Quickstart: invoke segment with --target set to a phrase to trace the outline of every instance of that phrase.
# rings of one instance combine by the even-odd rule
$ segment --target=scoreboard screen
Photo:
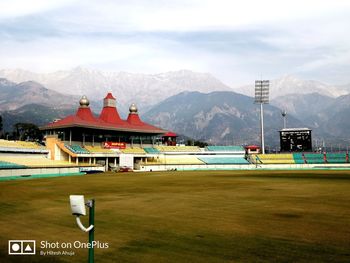
[[[306,128],[296,128],[294,129],[284,129],[280,130],[280,144],[281,152],[295,152],[308,151],[312,151],[312,143],[311,130]]]

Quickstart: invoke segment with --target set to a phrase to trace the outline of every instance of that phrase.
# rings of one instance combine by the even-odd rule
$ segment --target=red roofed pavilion
[[[66,143],[72,144],[72,142],[81,142],[82,145],[89,144],[101,143],[109,141],[116,142],[122,142],[126,144],[154,144],[156,140],[160,139],[161,135],[168,132],[162,129],[144,122],[140,119],[136,105],[132,104],[129,109],[129,114],[127,120],[121,119],[117,109],[116,100],[111,93],[108,93],[103,101],[103,108],[99,116],[99,117],[94,116],[89,106],[89,101],[85,95],[79,100],[80,105],[75,115],[71,115],[57,121],[48,124],[40,128],[41,130],[45,131],[46,135],[57,135],[60,139]]]

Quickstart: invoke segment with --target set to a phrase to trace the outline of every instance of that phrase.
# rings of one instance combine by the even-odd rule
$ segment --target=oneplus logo
[[[36,245],[35,240],[9,240],[8,243],[8,254],[11,255],[35,255],[36,251]]]

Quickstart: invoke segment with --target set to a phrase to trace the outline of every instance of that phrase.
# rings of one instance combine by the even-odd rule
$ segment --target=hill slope
[[[258,143],[260,131],[260,107],[253,104],[253,98],[233,92],[214,92],[207,94],[196,92],[184,92],[177,95],[170,97],[154,107],[144,115],[145,120],[159,126],[196,139],[203,140],[213,144],[238,144]],[[265,105],[265,129],[266,139],[270,145],[278,145],[278,130],[282,128],[282,119],[280,113],[280,109],[270,105]],[[302,122],[296,119],[291,116],[289,122],[295,127],[303,126]]]
[[[322,123],[326,122],[330,112],[324,110],[331,106],[337,99],[330,97],[322,95],[318,93],[311,93],[309,94],[289,94],[282,96],[276,98],[271,101],[271,104],[276,106],[287,111],[287,121],[288,123],[289,116],[292,115],[296,117],[305,123],[310,127],[320,127]],[[334,111],[334,109],[330,109],[330,111]]]
[[[9,110],[14,110],[28,104],[38,104],[48,106],[52,108],[70,108],[74,105],[76,105],[79,100],[79,96],[70,96],[62,94],[46,88],[42,85],[36,82],[32,81],[23,82],[18,84],[9,81],[5,79],[0,79],[0,111]]]
[[[14,124],[19,123],[31,123],[35,124],[39,126],[46,124],[53,121],[53,120],[58,118],[62,118],[73,113],[77,109],[65,109],[53,108],[48,106],[36,104],[28,104],[14,110],[4,111],[0,113],[3,119],[3,127],[4,131],[9,132],[13,130]]]

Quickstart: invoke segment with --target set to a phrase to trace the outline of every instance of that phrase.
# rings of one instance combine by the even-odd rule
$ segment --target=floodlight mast
[[[286,118],[287,112],[284,108],[284,110],[282,110],[281,114],[283,118],[283,127],[285,130],[286,126]]]
[[[255,83],[255,102],[253,103],[260,104],[260,108],[261,134],[261,146],[262,154],[265,154],[265,150],[264,133],[264,127],[263,108],[263,104],[268,104],[269,102],[269,80],[256,80]]]

